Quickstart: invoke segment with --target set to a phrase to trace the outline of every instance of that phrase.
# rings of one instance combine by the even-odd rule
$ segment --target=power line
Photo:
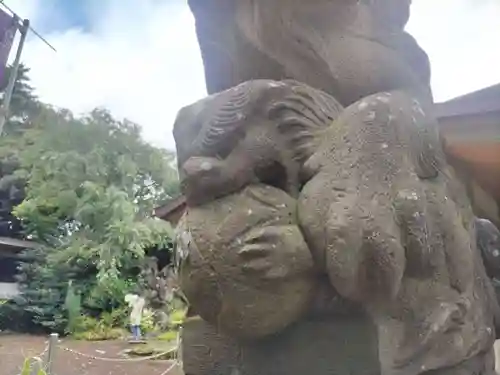
[[[31,31],[41,40],[50,48],[55,52],[57,52],[57,50],[41,35],[33,28],[30,26],[29,25],[29,30]],[[15,12],[6,4],[5,4],[4,0],[0,0],[0,4],[2,5],[16,17],[19,19],[23,19]]]
[[[4,126],[9,116],[9,108],[20,63],[21,56],[28,32],[30,30],[48,46],[54,51],[56,52],[55,48],[36,31],[32,28],[28,19],[23,19],[21,23],[21,18],[9,7],[4,2],[4,0],[0,0],[0,4],[13,14],[13,19],[16,24],[16,31],[20,31],[21,37],[17,47],[16,55],[12,65],[7,86],[5,92],[1,108],[0,109],[0,135],[2,134]],[[8,42],[12,45],[13,39]]]

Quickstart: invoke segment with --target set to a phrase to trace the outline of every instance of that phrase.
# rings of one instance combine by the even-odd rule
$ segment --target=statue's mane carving
[[[321,141],[323,131],[335,121],[343,109],[342,105],[330,96],[321,91],[292,80],[286,80],[283,82],[290,86],[291,90],[290,95],[285,95],[282,99],[272,104],[269,110],[268,116],[276,121],[279,131],[287,137],[290,147],[293,151],[293,156],[299,163],[303,164],[311,155],[312,151]]]
[[[237,143],[237,139],[242,137],[243,129],[252,97],[253,86],[244,83],[224,92],[223,97],[219,105],[215,105],[200,133],[194,142],[195,149],[205,150],[210,154],[217,154],[222,157],[226,156],[230,150],[227,150],[227,145]]]

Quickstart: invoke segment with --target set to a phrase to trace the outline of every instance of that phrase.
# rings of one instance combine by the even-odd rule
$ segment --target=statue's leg
[[[495,368],[495,354],[493,349],[485,354],[481,354],[474,357],[456,366],[448,368],[426,372],[421,375],[496,375]]]
[[[413,375],[426,373],[427,369],[448,368],[472,356],[477,356],[474,362],[462,364],[461,368],[477,367],[481,371],[459,373],[490,374],[494,366],[478,354],[491,349],[493,320],[490,298],[484,288],[486,280],[478,254],[474,247],[471,221],[473,217],[464,190],[451,174],[442,153],[435,120],[409,92],[393,92],[373,95],[347,108],[329,129],[319,150],[305,163],[306,175],[313,176],[302,189],[299,201],[299,215],[301,228],[316,260],[322,261],[332,284],[343,297],[361,302],[378,325],[381,371],[387,375]]]

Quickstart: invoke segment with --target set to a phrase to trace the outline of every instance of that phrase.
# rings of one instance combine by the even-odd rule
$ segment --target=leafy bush
[[[30,375],[34,374],[39,375],[47,375],[46,372],[41,364],[42,363],[34,363],[34,359],[32,358],[26,358],[22,366],[20,375]],[[36,371],[36,373],[33,372],[33,367],[35,367]]]
[[[78,319],[81,315],[82,311],[81,300],[80,294],[75,293],[71,280],[68,284],[68,289],[65,302],[65,307],[68,315],[68,321],[67,332],[69,333],[74,332],[78,323]]]
[[[137,276],[133,278],[123,278],[123,277],[111,279],[104,283],[96,283],[96,284],[89,293],[85,301],[85,305],[88,309],[97,313],[101,311],[115,311],[124,308],[124,298],[126,294],[130,293],[130,291],[134,289],[138,281],[137,282]]]
[[[158,335],[157,339],[163,341],[173,341],[177,339],[178,335],[178,331],[172,330],[168,330],[170,331],[167,331]]]
[[[11,315],[7,306],[8,301],[0,299],[0,330],[4,330],[8,328],[11,319]]]
[[[127,335],[122,325],[120,328],[120,321],[119,314],[108,313],[104,313],[100,319],[98,319],[88,316],[81,316],[76,320],[72,337],[78,340],[96,341],[113,340],[119,339]]]
[[[154,319],[154,313],[152,310],[148,309],[144,309],[144,311],[141,320],[141,331],[144,333],[148,333],[152,332],[156,330],[155,320]]]
[[[100,325],[97,325],[97,329],[76,333],[72,337],[77,340],[94,341],[98,341],[117,340],[122,338],[126,336],[126,332],[122,329],[118,328],[114,328],[104,327]]]
[[[82,315],[77,318],[71,332],[73,338],[80,340],[94,341],[111,340],[121,339],[127,335],[126,329],[129,325],[129,312],[127,307],[120,307],[108,313],[103,313],[98,317],[94,317]],[[148,333],[156,330],[153,317],[153,312],[146,308],[142,317],[141,327],[142,333]]]
[[[182,324],[185,319],[187,310],[183,309],[181,310],[174,310],[170,315],[171,324],[175,326],[183,325]]]
[[[36,332],[36,327],[32,323],[31,318],[25,311],[19,310],[18,306],[15,301],[11,300],[0,300],[0,331],[27,331]]]

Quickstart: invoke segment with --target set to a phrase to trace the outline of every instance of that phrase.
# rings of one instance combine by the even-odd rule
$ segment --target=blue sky
[[[85,32],[92,32],[92,9],[95,9],[96,2],[93,0],[82,1],[66,0],[45,0],[43,7],[37,9],[37,18],[38,17],[36,26],[40,33],[46,33],[59,32],[73,28],[78,28]]]
[[[31,76],[39,96],[45,101],[81,114],[97,106],[106,106],[117,116],[126,117],[142,125],[145,138],[156,145],[173,149],[172,126],[177,110],[205,95],[202,63],[196,40],[193,20],[184,0],[4,0],[21,16],[30,19],[35,28],[58,49],[56,54],[32,35],[26,44],[23,60],[32,70]],[[433,70],[432,83],[436,99],[440,101],[500,82],[500,49],[496,47],[500,40],[498,21],[500,17],[500,2],[496,0],[413,0],[412,16],[408,28],[430,55]]]

